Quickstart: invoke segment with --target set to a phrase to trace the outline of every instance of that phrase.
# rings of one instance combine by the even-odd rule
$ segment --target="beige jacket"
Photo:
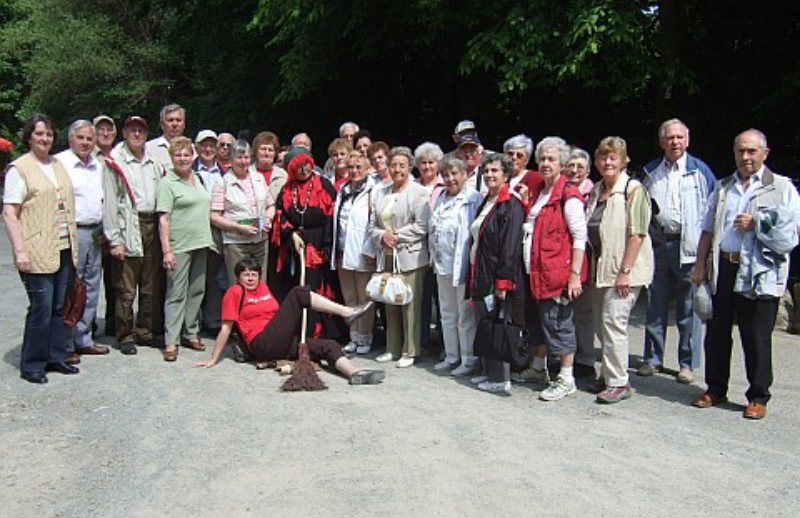
[[[408,272],[428,265],[430,261],[427,236],[430,213],[429,194],[425,188],[410,179],[407,187],[398,197],[394,206],[392,226],[398,238],[397,250],[400,272]],[[376,258],[378,271],[384,271],[384,247],[382,239],[386,231],[380,216],[392,193],[392,184],[374,187],[372,193],[372,210],[367,228],[368,243],[372,246],[365,247],[365,254]]]

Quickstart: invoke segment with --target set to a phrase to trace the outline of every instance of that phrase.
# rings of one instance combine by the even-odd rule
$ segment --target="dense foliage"
[[[794,2],[599,0],[459,1],[313,0],[140,0],[0,0],[0,133],[16,137],[22,120],[33,111],[46,111],[64,126],[74,117],[90,117],[102,111],[118,117],[135,110],[150,117],[152,132],[160,105],[177,100],[188,108],[190,133],[205,126],[233,131],[272,129],[285,139],[303,129],[315,137],[318,157],[342,120],[355,120],[389,142],[414,144],[429,138],[448,148],[454,122],[465,117],[475,119],[487,146],[497,149],[506,137],[523,131],[536,138],[555,133],[590,149],[602,135],[617,134],[628,138],[634,162],[640,163],[658,152],[654,130],[665,117],[680,116],[692,127],[692,148],[722,174],[731,170],[730,146],[734,133],[749,126],[759,127],[769,135],[776,168],[789,174],[800,155],[799,110],[793,96],[800,85],[800,56],[791,50],[800,33],[800,7]]]

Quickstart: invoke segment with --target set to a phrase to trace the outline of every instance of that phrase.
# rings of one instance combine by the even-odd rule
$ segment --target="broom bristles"
[[[304,342],[298,345],[298,359],[294,366],[291,376],[285,381],[281,387],[281,391],[316,391],[325,390],[328,388],[318,375],[310,359],[307,346]]]

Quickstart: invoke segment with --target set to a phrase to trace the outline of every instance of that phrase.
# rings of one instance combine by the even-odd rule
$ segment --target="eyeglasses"
[[[233,144],[224,142],[220,142],[216,145],[218,145],[218,147],[229,148]]]

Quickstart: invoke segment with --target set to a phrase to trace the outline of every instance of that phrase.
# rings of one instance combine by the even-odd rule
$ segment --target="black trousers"
[[[308,287],[295,287],[287,295],[281,304],[279,310],[267,324],[260,334],[254,338],[249,347],[257,361],[264,361],[288,359],[293,360],[298,358],[298,351],[299,337],[303,308],[307,309],[311,314],[311,295]],[[330,367],[334,367],[337,360],[344,355],[340,344],[333,340],[307,338],[306,342],[310,358],[316,362],[324,359]]]
[[[777,297],[766,297],[750,299],[732,291],[739,265],[720,258],[718,279],[716,293],[713,297],[713,317],[708,323],[704,346],[706,358],[706,381],[709,392],[717,396],[726,396],[729,382],[732,347],[732,327],[735,320],[738,325],[744,354],[746,373],[749,385],[746,395],[748,401],[766,404],[771,397],[769,389],[773,381],[772,360],[772,333],[776,318],[779,301]]]

